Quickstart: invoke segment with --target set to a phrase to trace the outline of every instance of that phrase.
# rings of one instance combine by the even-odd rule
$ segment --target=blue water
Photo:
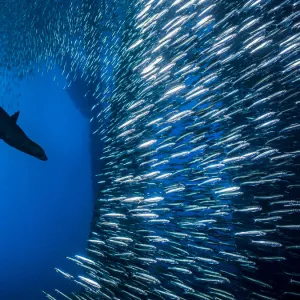
[[[77,268],[75,264],[67,260],[66,256],[73,256],[84,252],[89,231],[93,203],[90,160],[89,120],[83,117],[73,104],[66,91],[62,89],[64,82],[57,69],[56,83],[53,79],[53,75],[38,75],[33,79],[23,81],[20,87],[21,96],[18,108],[14,105],[9,108],[3,107],[11,114],[16,109],[20,110],[18,123],[28,136],[43,147],[48,157],[48,161],[44,162],[12,148],[1,141],[0,146],[0,193],[1,197],[0,208],[1,245],[0,252],[0,299],[11,300],[27,299],[36,300],[45,298],[41,291],[64,287],[64,291],[75,291],[76,287],[70,285],[55,272],[54,267],[80,274],[81,270]],[[12,99],[4,99],[4,104],[9,104]]]

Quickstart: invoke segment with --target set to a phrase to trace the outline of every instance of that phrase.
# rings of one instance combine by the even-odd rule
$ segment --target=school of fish
[[[87,84],[96,83],[94,89],[89,91],[95,99],[91,121],[94,138],[103,141],[104,148],[98,153],[103,167],[96,176],[99,188],[86,256],[67,257],[82,268],[82,275],[75,276],[57,266],[56,270],[62,277],[77,283],[83,292],[67,294],[60,290],[43,292],[48,299],[201,299],[205,300],[280,299],[300,299],[300,97],[300,0],[294,0],[120,0],[20,1],[1,3],[2,19],[0,32],[2,45],[1,64],[22,76],[29,76],[35,70],[46,72],[60,66],[70,86],[79,72]],[[69,59],[71,68],[66,67]]]

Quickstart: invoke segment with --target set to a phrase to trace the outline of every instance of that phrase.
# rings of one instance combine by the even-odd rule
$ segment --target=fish
[[[299,296],[299,221],[300,112],[299,89],[300,42],[299,25],[299,0],[274,1],[246,0],[235,1],[215,0],[155,0],[51,1],[45,2],[16,0],[6,2],[0,7],[1,39],[0,73],[7,79],[6,90],[36,73],[52,73],[55,83],[59,74],[65,78],[63,89],[71,88],[79,80],[85,82],[90,103],[89,122],[93,140],[102,145],[95,150],[101,165],[95,172],[94,177],[99,187],[95,203],[94,214],[85,252],[66,258],[81,268],[81,274],[72,275],[68,270],[54,269],[62,281],[69,280],[81,290],[70,294],[57,289],[43,293],[49,299],[279,299]]]

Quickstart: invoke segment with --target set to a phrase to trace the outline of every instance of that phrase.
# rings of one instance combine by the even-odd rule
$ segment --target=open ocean
[[[0,145],[1,246],[0,253],[0,300],[38,300],[42,299],[95,300],[101,299],[126,300],[186,299],[217,300],[271,300],[300,299],[300,0],[7,0],[0,3],[0,137],[3,141]]]

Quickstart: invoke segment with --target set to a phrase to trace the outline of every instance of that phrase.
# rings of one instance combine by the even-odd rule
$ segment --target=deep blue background
[[[64,257],[85,253],[86,240],[88,237],[93,205],[90,155],[89,120],[83,117],[73,104],[67,93],[63,88],[64,80],[57,69],[56,81],[53,81],[53,75],[38,75],[33,79],[22,82],[20,88],[21,96],[19,103],[20,114],[18,123],[28,136],[43,147],[48,157],[48,161],[44,162],[14,149],[0,141],[0,198],[0,226],[1,234],[0,263],[0,299],[11,300],[27,299],[36,300],[45,298],[41,290],[53,293],[55,287],[66,293],[71,284],[55,271],[54,266],[73,274],[81,274],[82,270]],[[15,100],[8,95],[4,102],[4,108],[11,114],[15,111],[16,105],[7,110],[6,105]]]

